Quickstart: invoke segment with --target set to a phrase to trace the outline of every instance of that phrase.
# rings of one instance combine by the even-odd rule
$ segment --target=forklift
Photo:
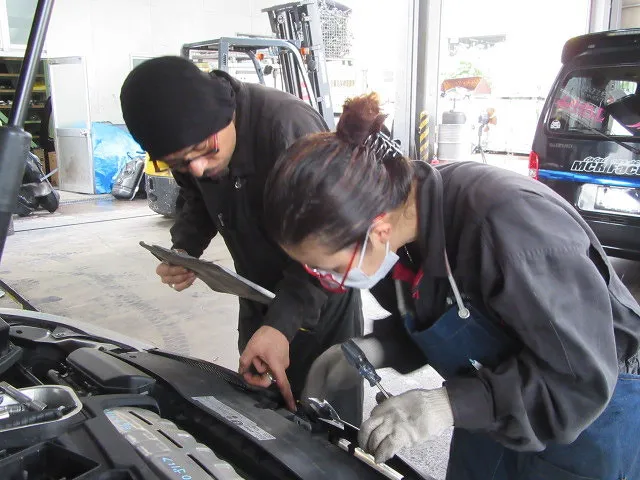
[[[321,114],[330,130],[336,126],[329,85],[319,9],[316,0],[304,0],[267,8],[261,10],[268,15],[274,38],[251,36],[225,37],[183,45],[180,55],[193,61],[202,71],[209,72],[215,69],[226,72],[242,81],[258,83],[285,91],[308,103]],[[170,171],[161,161],[151,162],[147,154],[145,165],[145,186],[149,207],[155,212],[173,219],[182,207],[183,201],[179,196],[179,188]]]

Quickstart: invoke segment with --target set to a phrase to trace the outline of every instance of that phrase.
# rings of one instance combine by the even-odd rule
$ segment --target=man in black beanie
[[[183,250],[195,257],[200,257],[215,235],[221,233],[233,258],[237,273],[276,293],[276,297],[268,308],[256,302],[240,299],[239,326],[240,371],[250,383],[266,386],[276,382],[289,408],[295,409],[294,397],[300,395],[313,360],[329,347],[361,334],[363,321],[359,291],[336,294],[327,293],[300,265],[290,259],[265,233],[262,202],[265,181],[277,157],[300,137],[328,129],[322,117],[306,103],[291,95],[268,87],[240,82],[219,70],[207,75],[187,59],[169,56],[148,60],[134,69],[123,83],[120,97],[124,120],[131,134],[149,154],[152,161],[160,160],[169,165],[178,184],[184,204],[171,230],[173,248]],[[362,413],[362,386],[329,400],[347,421],[360,425]],[[162,264],[156,269],[163,282],[180,292],[194,283],[195,275],[182,268]]]

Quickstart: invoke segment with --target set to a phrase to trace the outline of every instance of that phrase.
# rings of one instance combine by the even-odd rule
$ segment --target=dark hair
[[[378,96],[373,93],[347,100],[335,133],[326,132],[311,135],[298,140],[277,161],[266,182],[264,202],[266,224],[272,239],[283,245],[297,245],[313,234],[335,252],[362,240],[374,219],[379,215],[397,208],[408,199],[414,174],[411,164],[397,149],[389,148],[390,142],[385,142],[386,148],[378,148],[386,140],[380,132],[386,117],[380,111]]]

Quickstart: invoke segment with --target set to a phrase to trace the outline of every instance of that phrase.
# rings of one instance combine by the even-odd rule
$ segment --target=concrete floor
[[[172,221],[150,212],[145,200],[129,202],[102,200],[64,205],[54,214],[41,214],[13,221],[16,233],[8,238],[0,270],[0,276],[42,311],[90,322],[169,348],[177,352],[216,361],[234,369],[237,365],[237,352],[235,348],[237,313],[237,298],[212,293],[201,281],[185,292],[178,293],[158,281],[155,271],[157,260],[139,245],[139,241],[168,245],[168,231]],[[231,268],[232,263],[223,242],[217,239],[206,252],[207,258]],[[193,333],[211,330],[211,336]]]
[[[160,283],[155,273],[157,260],[139,245],[139,241],[169,246],[169,229],[172,222],[149,211],[145,200],[118,201],[109,196],[87,199],[82,196],[62,192],[64,203],[55,214],[39,213],[26,218],[15,218],[15,234],[8,238],[0,269],[0,277],[23,295],[42,311],[92,323],[168,348],[179,353],[210,360],[233,369],[237,368],[237,298],[210,291],[202,282],[197,282],[186,291],[179,293]],[[419,448],[406,452],[423,470],[438,479],[444,478],[450,438],[449,433]],[[432,388],[440,386],[442,380],[429,366],[411,375],[402,377],[389,370],[382,370],[383,384],[393,393],[400,393],[411,388]],[[636,297],[640,298],[640,263],[614,260],[615,266]],[[222,239],[216,237],[203,256],[227,267],[234,268]],[[365,316],[369,327],[372,320],[385,314],[367,292],[363,292]],[[509,159],[493,157],[490,162],[526,174],[526,160],[514,157]],[[366,413],[373,407],[375,391],[367,387]],[[0,307],[15,307],[6,296],[0,300]]]

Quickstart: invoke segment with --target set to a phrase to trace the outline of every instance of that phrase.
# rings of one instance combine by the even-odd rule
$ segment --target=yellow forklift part
[[[163,162],[159,161],[152,162],[149,155],[145,154],[145,186],[147,194],[147,199],[150,210],[170,218],[175,218],[178,208],[182,208],[178,199],[179,188],[167,164]]]
[[[145,156],[145,173],[148,175],[162,177],[172,177],[172,175],[167,164],[161,161],[156,160],[155,162],[152,162],[149,155],[147,153]],[[159,173],[157,169],[161,170]]]

